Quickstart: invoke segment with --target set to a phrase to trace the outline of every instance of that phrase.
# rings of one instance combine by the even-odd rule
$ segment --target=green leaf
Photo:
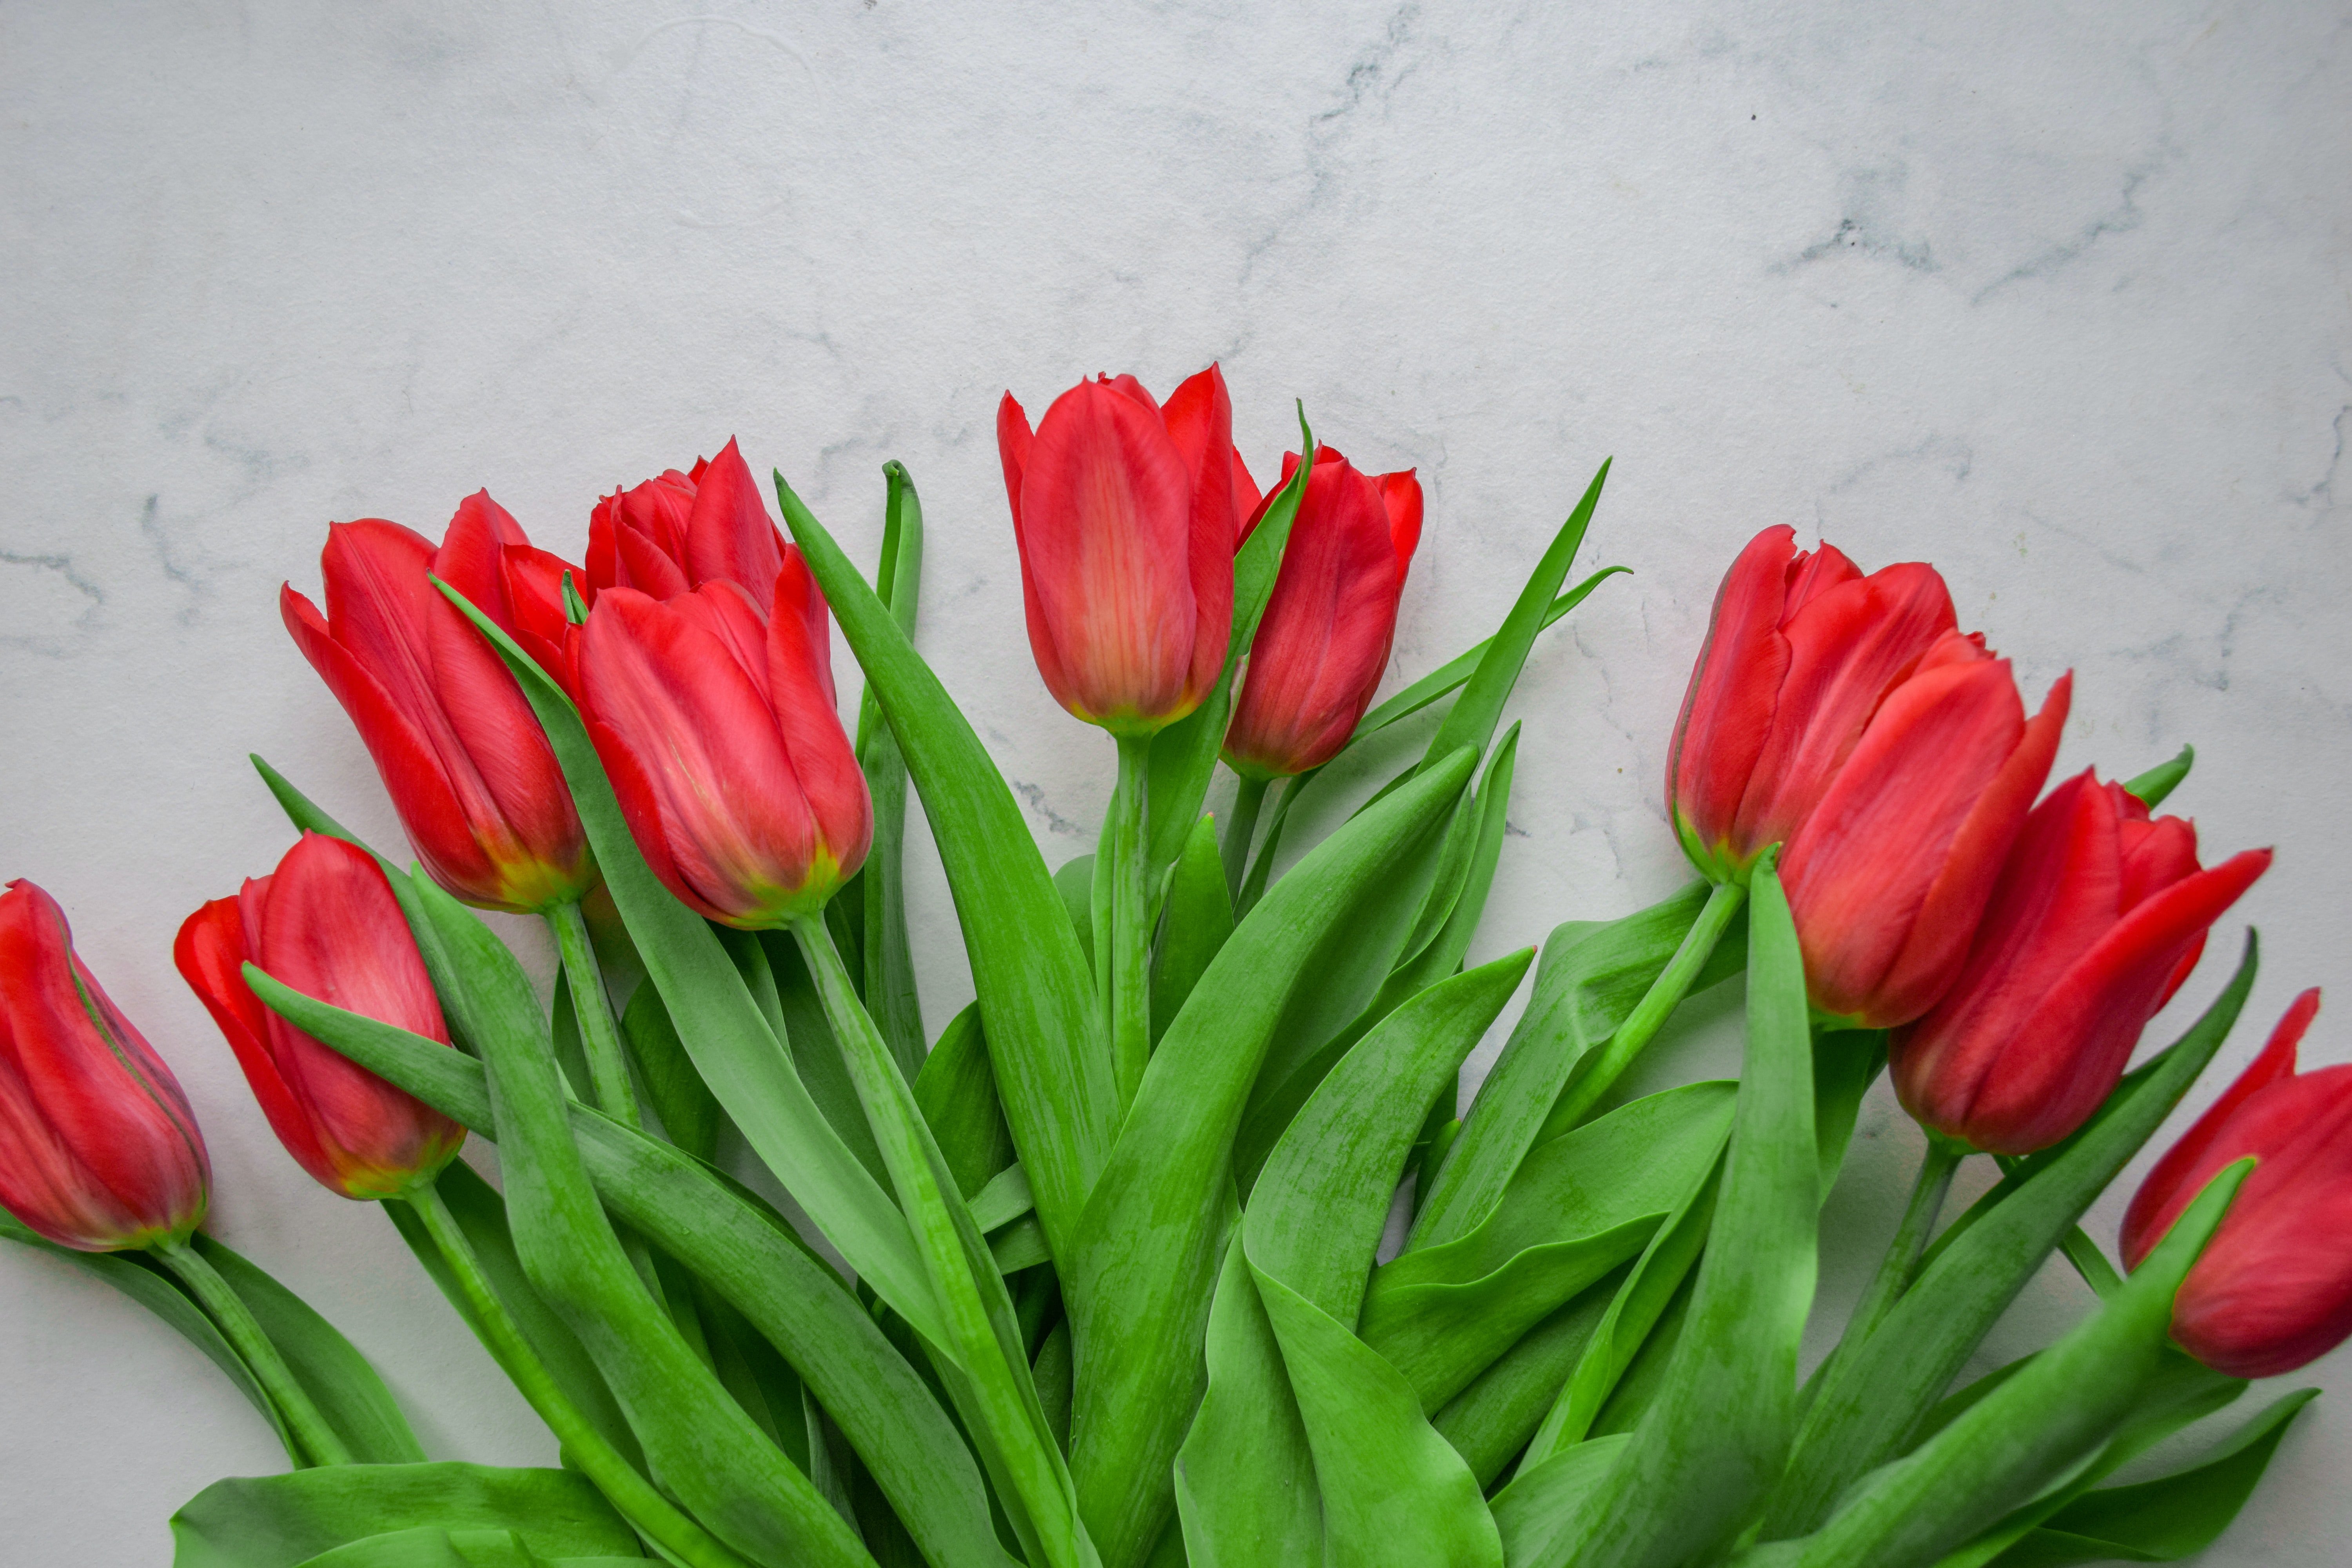
[[[516,1255],[500,1194],[461,1160],[446,1166],[435,1181],[442,1198],[471,1246],[502,1305],[561,1391],[592,1425],[632,1466],[643,1470],[643,1454],[618,1405],[584,1347],[531,1287]],[[445,1258],[409,1203],[385,1203],[382,1209],[462,1320],[471,1321],[471,1312]]]
[[[1842,1353],[1807,1406],[1788,1466],[1766,1510],[1766,1539],[1799,1535],[1815,1527],[1852,1480],[1892,1458],[1951,1383],[1992,1325],[2096,1198],[2163,1121],[2223,1041],[2243,1004],[2258,968],[2256,941],[2250,931],[2243,960],[2230,984],[2177,1044],[2127,1077],[2094,1117],[2066,1141],[2030,1159],[1951,1226],[1927,1252],[1913,1283],[1869,1339]]]
[[[870,689],[860,698],[856,752],[866,774],[874,810],[873,840],[858,880],[857,906],[862,917],[862,997],[909,1082],[922,1068],[926,1040],[908,933],[904,889],[908,773],[905,760],[883,714],[880,697]],[[900,635],[911,644],[916,626],[924,543],[921,504],[904,465],[892,459],[884,466],[887,485],[886,522],[876,581],[879,595]]]
[[[1543,1318],[1641,1251],[1714,1165],[1732,1118],[1736,1088],[1726,1081],[1686,1086],[1638,1100],[1535,1152],[1485,1223],[1456,1241],[1402,1255],[1375,1272],[1358,1331],[1399,1370],[1431,1410],[1441,1406]]]
[[[1399,1174],[1425,1107],[1445,1087],[1516,990],[1534,956],[1529,948],[1431,986],[1387,1017],[1333,1069],[1276,1146],[1251,1197],[1249,1261],[1337,1322],[1355,1326]]]
[[[2126,1420],[2170,1355],[2168,1338],[2174,1293],[2217,1226],[2253,1161],[2249,1158],[2217,1174],[2114,1298],[1915,1451],[1868,1476],[1821,1530],[1759,1558],[1809,1568],[1868,1562],[1874,1568],[1925,1568],[2045,1488],[2051,1478],[2093,1453]]]
[[[1153,959],[1151,977],[1153,1042],[1160,1039],[1234,928],[1234,916],[1223,873],[1213,817],[1204,815],[1198,819],[1172,868],[1165,909],[1164,931]]]
[[[1571,1300],[1528,1332],[1431,1418],[1433,1426],[1461,1454],[1482,1487],[1489,1487],[1529,1442],[1617,1296],[1628,1271],[1622,1267]]]
[[[841,1043],[826,1016],[805,961],[787,931],[771,931],[759,934],[734,933],[741,942],[728,942],[730,951],[757,951],[764,957],[768,982],[773,987],[780,1033],[799,1078],[835,1133],[880,1184],[888,1185],[883,1156],[859,1101]]]
[[[1469,1231],[1492,1209],[1530,1149],[1569,1130],[1549,1118],[1580,1063],[1606,1042],[1664,969],[1707,902],[1710,889],[1700,880],[1651,908],[1612,922],[1570,922],[1555,929],[1544,945],[1530,1001],[1465,1118],[1419,1212],[1408,1246],[1414,1248],[1443,1244]],[[1726,941],[1692,986],[1694,993],[1728,976],[1744,959],[1745,943]]]
[[[507,1530],[541,1556],[643,1557],[635,1534],[585,1479],[566,1470],[508,1468],[442,1461],[425,1464],[328,1466],[270,1478],[224,1479],[201,1491],[172,1519],[175,1568],[295,1568],[339,1546],[398,1531],[418,1528]]]
[[[568,1106],[550,1058],[547,1031],[527,977],[510,952],[463,906],[431,884],[416,880],[415,889],[462,980],[459,1005],[485,1055],[493,1117],[499,1131],[505,1197],[518,1254],[533,1285],[586,1346],[637,1434],[655,1479],[719,1539],[757,1563],[856,1563],[870,1561],[854,1532],[735,1403],[649,1297],[597,1199],[569,1128]]]
[[[331,1550],[301,1564],[299,1568],[604,1568],[608,1565],[644,1565],[644,1557],[545,1557],[532,1552],[520,1537],[503,1530],[446,1530],[427,1526],[369,1538]]]
[[[954,897],[1005,1116],[1038,1196],[1039,1213],[1056,1257],[1064,1256],[1118,1132],[1118,1101],[1090,971],[1019,807],[971,727],[883,605],[779,474],[774,480],[783,514],[891,726],[920,795]]]
[[[958,1014],[932,1047],[915,1083],[915,1097],[962,1194],[970,1198],[1015,1161],[1014,1148],[998,1098],[977,1004]]]
[[[1402,942],[1400,958],[1371,999],[1354,1018],[1303,1062],[1279,1048],[1263,1076],[1237,1142],[1236,1163],[1243,1190],[1251,1191],[1266,1154],[1334,1065],[1401,1005],[1458,970],[1475,934],[1498,862],[1506,829],[1519,727],[1515,723],[1494,750],[1475,795],[1458,804],[1414,927]],[[1455,1097],[1445,1097],[1444,1105],[1450,1114]],[[1399,888],[1398,903],[1402,908],[1406,889]]]
[[[2127,782],[2124,788],[2153,812],[2186,778],[2196,762],[2194,747],[2185,745],[2176,756]]]
[[[1333,834],[1273,890],[1220,950],[1152,1057],[1118,1147],[1089,1205],[1075,1252],[1056,1251],[1078,1354],[1071,1459],[1085,1519],[1106,1563],[1125,1568],[1156,1542],[1172,1505],[1171,1466],[1202,1386],[1202,1343],[1230,1199],[1234,1140],[1251,1086],[1273,1040],[1303,1019],[1351,1016],[1389,965],[1386,956],[1412,904],[1396,897],[1430,849],[1471,773],[1473,755],[1465,750]],[[1368,927],[1374,935],[1370,963],[1362,946]],[[1385,914],[1392,933],[1382,938],[1377,916]]]
[[[265,1271],[212,1237],[198,1232],[193,1245],[244,1303],[357,1463],[396,1464],[421,1462],[426,1458],[401,1409],[372,1365],[330,1322]]]
[[[667,1138],[679,1148],[705,1161],[715,1153],[722,1112],[697,1071],[656,985],[639,985],[631,997],[621,1019],[621,1033],[636,1070],[636,1076]]]
[[[970,1449],[925,1383],[844,1283],[772,1209],[717,1171],[677,1149],[575,1102],[568,1108],[571,1132],[589,1177],[612,1215],[707,1280],[754,1325],[802,1375],[870,1468],[898,1513],[935,1563],[961,1568],[1002,1568],[1006,1560],[989,1522],[986,1491]],[[263,1000],[316,1037],[484,1137],[496,1134],[483,1067],[436,1042],[306,997],[250,969],[247,976]]]
[[[1322,1500],[1316,1480],[1312,1449],[1275,1335],[1236,1231],[1221,1270],[1206,1334],[1207,1388],[1175,1462],[1175,1494],[1184,1544],[1192,1568],[1253,1568],[1279,1563],[1312,1564],[1325,1560]]]
[[[1483,751],[1494,736],[1505,705],[1585,535],[1612,464],[1605,459],[1573,511],[1539,561],[1525,587],[1424,752],[1423,767],[1430,766],[1465,744]]]
[[[1579,1443],[1521,1472],[1495,1500],[1493,1512],[1508,1563],[1515,1568],[1532,1563],[1565,1561],[1565,1553],[1587,1528],[1589,1510],[1597,1506],[1613,1467],[1622,1460],[1632,1436],[1621,1433]]]
[[[1726,1545],[1784,1463],[1795,1419],[1799,1345],[1815,1283],[1819,1200],[1811,1044],[1801,955],[1769,851],[1751,872],[1747,1055],[1710,1236],[1726,1244],[1708,1247],[1699,1266],[1689,1311],[1664,1382],[1575,1530],[1556,1548],[1526,1565],[1572,1563],[1582,1568],[1664,1568]]]
[[[1155,873],[1179,858],[1202,808],[1233,710],[1234,688],[1275,584],[1318,448],[1300,405],[1298,412],[1303,458],[1234,557],[1233,611],[1227,654],[1217,683],[1195,711],[1153,736],[1148,787],[1150,869]]]
[[[937,1325],[927,1282],[903,1215],[817,1108],[710,926],[672,896],[643,861],[576,710],[560,688],[493,623],[445,584],[443,591],[500,654],[533,706],[563,769],[577,811],[616,904],[698,1074],[755,1151],[858,1274],[912,1322]],[[419,947],[446,948],[447,938],[427,936]],[[427,964],[452,963],[447,953],[427,952]],[[425,893],[422,879],[411,879],[412,895]]]
[[[293,1436],[241,1356],[173,1277],[142,1253],[89,1253],[64,1247],[34,1232],[4,1209],[0,1209],[0,1237],[46,1252],[113,1287],[159,1318],[212,1361],[272,1427],[285,1447],[290,1463],[299,1468],[308,1463]]]

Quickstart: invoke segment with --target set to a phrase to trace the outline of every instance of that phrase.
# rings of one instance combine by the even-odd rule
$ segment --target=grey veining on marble
[[[577,553],[593,498],[740,437],[756,472],[780,466],[855,550],[874,550],[886,458],[912,468],[931,529],[920,640],[1013,783],[1049,861],[1087,848],[1111,778],[1111,747],[1060,713],[1030,668],[992,430],[1007,386],[1034,411],[1083,373],[1132,370],[1158,391],[1220,359],[1249,462],[1271,474],[1301,397],[1319,436],[1371,468],[1418,468],[1430,506],[1396,643],[1393,685],[1484,636],[1601,458],[1616,458],[1586,559],[1633,566],[1540,645],[1519,690],[1519,795],[1477,958],[1660,897],[1684,876],[1658,804],[1667,734],[1721,565],[1756,527],[1785,521],[1864,563],[1929,557],[2035,699],[2065,668],[2079,681],[2061,768],[2131,773],[2194,741],[2201,769],[2176,800],[2214,851],[2275,843],[2280,859],[2214,943],[2258,921],[2267,964],[2232,1067],[2301,986],[2334,986],[2305,1058],[2352,1060],[2352,838],[2340,825],[2352,763],[2352,511],[2339,490],[2352,391],[2352,16],[2342,1],[1624,5],[909,5],[901,0],[743,0],[518,6],[190,2],[0,7],[0,448],[11,494],[0,512],[0,877],[32,877],[65,904],[87,960],[184,1077],[211,1140],[218,1231],[302,1292],[377,1360],[437,1456],[547,1463],[554,1446],[466,1338],[378,1214],[324,1194],[279,1151],[168,953],[180,918],[273,864],[289,834],[243,760],[257,751],[380,845],[399,837],[359,743],[277,623],[278,584],[313,588],[325,522],[381,514],[437,534],[460,497],[485,485],[549,546]],[[50,1259],[0,1255],[0,1534],[13,1561],[162,1564],[169,1511],[215,1477],[276,1468],[275,1444],[210,1366],[135,1309]],[[2320,1568],[2352,1537],[2352,1352],[2338,1352],[2248,1516],[2207,1561]],[[1918,1138],[1881,1089],[1831,1211],[1822,1316],[1833,1324],[1896,1215]],[[969,995],[936,863],[911,878],[934,1027]],[[2084,1310],[2087,1293],[2053,1268],[1996,1331],[1985,1365],[2021,1353]],[[1726,1063],[1737,998],[1711,997],[1643,1068],[1653,1083]],[[2152,1037],[2213,993],[2213,963]]]

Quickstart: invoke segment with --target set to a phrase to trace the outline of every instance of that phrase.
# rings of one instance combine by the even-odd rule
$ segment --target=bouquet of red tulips
[[[924,532],[914,486],[895,463],[870,578],[777,477],[787,543],[736,446],[598,502],[583,567],[536,548],[486,492],[462,503],[440,544],[380,519],[329,528],[322,610],[289,585],[283,620],[375,760],[415,858],[380,855],[257,758],[298,837],[275,869],[189,915],[174,951],[291,1157],[334,1192],[373,1202],[562,1445],[560,1469],[434,1462],[360,1351],[256,1265],[205,1234],[206,1147],[169,1068],[75,956],[58,905],[21,880],[0,900],[0,1195],[10,1237],[97,1272],[204,1348],[284,1440],[289,1472],[213,1485],[172,1521],[180,1568],[429,1568],[664,1561],[695,1568],[1456,1564],[1518,1568],[2042,1564],[2189,1555],[2229,1524],[2308,1390],[2238,1420],[2185,1470],[2126,1484],[2119,1467],[2352,1334],[2352,1066],[2294,1072],[2315,992],[2150,1175],[2111,1256],[2076,1224],[2213,1060],[2253,984],[2254,943],[2188,1033],[2133,1068],[2136,1045],[2270,852],[2205,862],[2187,820],[2155,815],[2191,754],[2118,784],[2087,772],[2045,790],[2071,691],[2063,679],[2034,712],[1926,564],[1874,571],[1767,528],[1731,563],[1672,740],[1665,814],[1699,878],[1656,906],[1465,968],[1504,842],[1517,731],[1500,721],[1534,642],[1612,574],[1569,584],[1605,464],[1492,637],[1374,706],[1423,518],[1413,474],[1367,475],[1307,432],[1265,494],[1233,445],[1227,388],[1213,366],[1159,402],[1130,376],[1080,382],[1033,424],[1008,395],[997,427],[1033,651],[1052,695],[1116,743],[1117,776],[1097,853],[1049,869],[1003,778],[915,646]],[[1880,1072],[1927,1133],[1927,1158],[1885,1259],[1828,1359],[1800,1373],[1826,1194]],[[918,1002],[904,895],[911,788],[951,888],[978,1001],[933,1034]],[[1686,997],[1745,973],[1742,1073],[1628,1099],[1623,1075]],[[2082,1273],[2099,1308],[2038,1354],[1954,1387],[1997,1318],[2053,1253]],[[542,915],[561,954],[551,1003],[471,907]],[[1385,784],[1331,763],[1377,732],[1417,724],[1426,741]],[[1466,1110],[1461,1065],[1524,986],[1526,1007]],[[835,618],[865,683],[845,723],[830,662]],[[1946,1221],[1955,1167],[1982,1154],[1999,1180]],[[496,1144],[496,1185],[457,1157],[469,1132]]]

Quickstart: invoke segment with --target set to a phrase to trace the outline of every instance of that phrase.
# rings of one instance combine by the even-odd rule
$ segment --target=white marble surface
[[[0,515],[0,875],[38,879],[69,910],[84,954],[184,1076],[212,1142],[217,1230],[299,1289],[377,1360],[439,1456],[544,1462],[553,1450],[370,1208],[325,1194],[281,1154],[167,953],[181,916],[274,863],[289,834],[243,761],[257,750],[380,843],[398,837],[359,743],[277,623],[276,584],[310,585],[327,520],[385,514],[436,533],[460,496],[485,484],[551,546],[578,552],[593,496],[740,436],[755,469],[780,464],[849,542],[872,551],[885,458],[907,460],[927,499],[932,544],[921,640],[1020,788],[1050,859],[1078,851],[1100,818],[1111,750],[1063,718],[1029,668],[991,414],[1008,384],[1034,408],[1083,372],[1133,369],[1156,388],[1222,359],[1251,462],[1270,469],[1301,396],[1322,436],[1371,468],[1419,467],[1431,503],[1391,679],[1410,679],[1486,631],[1598,460],[1617,458],[1588,557],[1636,567],[1545,642],[1521,686],[1521,792],[1481,952],[1656,898],[1683,877],[1657,802],[1667,732],[1717,574],[1756,526],[1785,521],[1874,564],[1926,555],[2036,693],[2071,666],[2079,691],[2062,766],[2135,771],[2193,740],[2204,763],[2178,799],[2216,851],[2273,842],[2280,863],[2240,911],[2264,930],[2263,1023],[2303,984],[2337,986],[2307,1057],[2352,1059],[2352,844],[2337,820],[2352,761],[2352,556],[2337,483],[2352,408],[2352,14],[2337,0],[1683,5],[1117,4],[1089,8],[800,0],[495,6],[187,3],[0,7],[0,453],[11,494]],[[275,1445],[209,1365],[127,1302],[49,1259],[12,1250],[0,1268],[0,1537],[12,1562],[163,1564],[170,1510],[216,1476],[273,1469]],[[2251,1511],[2208,1561],[2317,1567],[2352,1540],[2352,1352],[2310,1374],[2333,1389],[2289,1438]],[[1916,1137],[1881,1092],[1836,1199],[1823,1311],[1840,1311],[1894,1216]],[[968,995],[935,866],[914,877],[933,1024]],[[2082,1311],[2085,1292],[2053,1270],[1994,1336],[2003,1360]],[[1726,1041],[1721,998],[1648,1070],[1687,1073]]]

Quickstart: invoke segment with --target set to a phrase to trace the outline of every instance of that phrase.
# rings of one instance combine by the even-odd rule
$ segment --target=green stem
[[[1146,791],[1150,737],[1119,737],[1118,776],[1104,837],[1106,855],[1097,869],[1105,881],[1108,951],[1101,976],[1114,1068],[1122,1114],[1136,1097],[1150,1050],[1149,967],[1150,936],[1146,882],[1148,818]]]
[[[502,1304],[461,1226],[432,1182],[415,1186],[404,1194],[444,1258],[466,1302],[469,1321],[485,1349],[558,1438],[566,1460],[587,1477],[635,1528],[690,1568],[741,1568],[743,1561],[660,1494],[602,1435],[562,1391]]]
[[[1909,1285],[1960,1163],[1970,1150],[1930,1132],[1922,1163],[1901,1222],[1876,1272],[1850,1317],[1840,1343],[1862,1343],[1875,1331]]]
[[[561,903],[544,913],[555,937],[570,987],[598,1109],[635,1130],[643,1125],[615,1023],[579,901]]]
[[[1243,776],[1240,780],[1231,816],[1220,845],[1221,858],[1230,897],[1238,900],[1247,872],[1250,850],[1259,816],[1271,781]]]
[[[1684,997],[1745,901],[1748,888],[1736,882],[1717,883],[1708,900],[1665,968],[1584,1069],[1568,1086],[1548,1121],[1550,1125],[1572,1128],[1582,1121],[1634,1058],[1651,1041]]]
[[[354,1457],[323,1415],[240,1298],[188,1241],[175,1239],[158,1244],[152,1250],[182,1279],[247,1364],[315,1466],[352,1464]]]
[[[1286,818],[1301,790],[1320,768],[1288,778],[1266,824],[1264,840],[1235,898],[1233,915],[1238,923],[1264,894]]]

